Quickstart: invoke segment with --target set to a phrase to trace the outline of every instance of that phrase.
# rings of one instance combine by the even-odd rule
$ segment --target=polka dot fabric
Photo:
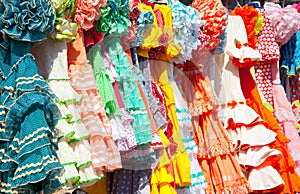
[[[271,105],[273,106],[273,95],[271,77],[271,65],[270,63],[266,63],[262,62],[260,63],[255,68],[255,74],[257,86],[258,86],[267,102]]]
[[[279,47],[279,46],[276,42],[274,29],[273,28],[271,24],[270,19],[265,16],[264,11],[263,9],[261,12],[261,13],[263,16],[263,21],[264,21],[262,29],[258,36],[258,39],[257,48],[262,56],[262,61],[278,61],[280,56]]]
[[[256,67],[255,65],[255,72],[256,82],[258,87],[262,93],[267,102],[272,106],[273,106],[273,100],[272,81],[272,77],[271,66],[273,65],[277,65],[277,61],[279,60],[280,55],[280,51],[279,46],[276,42],[274,30],[271,24],[270,19],[265,16],[264,10],[260,10],[264,21],[261,32],[258,35],[258,39],[257,48],[262,56],[262,59]]]

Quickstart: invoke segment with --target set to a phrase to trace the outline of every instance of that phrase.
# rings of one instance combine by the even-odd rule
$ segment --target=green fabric
[[[93,68],[93,70],[98,88],[99,93],[106,111],[108,115],[115,114],[120,114],[120,110],[118,104],[113,87],[106,69],[104,61],[101,52],[100,47],[101,46],[97,45],[93,47],[92,47],[87,54],[87,57],[91,64]]]

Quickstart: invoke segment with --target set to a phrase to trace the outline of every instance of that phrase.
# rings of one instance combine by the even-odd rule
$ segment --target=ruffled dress
[[[259,51],[262,55],[262,60],[257,67],[255,66],[256,75],[256,79],[258,87],[262,92],[265,98],[270,105],[272,105],[273,113],[277,120],[281,126],[282,130],[285,135],[291,141],[286,145],[292,157],[296,164],[296,170],[299,176],[299,156],[300,146],[299,144],[300,138],[297,133],[297,130],[294,124],[296,122],[296,118],[293,114],[290,102],[288,102],[285,92],[280,82],[279,69],[278,64],[280,53],[278,44],[275,41],[275,37],[273,29],[268,18],[264,16],[264,22],[262,30],[259,36],[259,40],[258,47]],[[293,52],[286,47],[285,54],[289,53],[289,54],[293,55]],[[288,62],[287,57],[283,61]]]
[[[70,84],[70,79],[68,75],[67,50],[67,45],[65,41],[54,41],[49,38],[40,44],[36,45],[31,49],[31,53],[33,53],[41,74],[47,78],[47,81],[54,94],[58,97],[56,103],[59,108],[62,115],[59,120],[56,129],[58,130],[59,138],[57,155],[58,154],[60,163],[64,166],[65,172],[60,178],[61,181],[65,188],[71,188],[75,186],[86,186],[95,183],[94,181],[102,179],[103,175],[102,173],[98,174],[93,170],[91,156],[90,146],[87,139],[90,135],[83,124],[75,104],[80,103],[81,99],[78,93],[74,91]],[[43,71],[45,67],[48,72]],[[48,50],[50,46],[52,50]]]
[[[281,46],[287,43],[292,36],[298,31],[300,24],[300,16],[297,11],[298,10],[289,5],[283,8],[279,5],[272,2],[266,2],[264,5],[265,13],[267,17],[271,20],[271,23],[274,29],[275,34],[276,42]]]
[[[172,1],[171,5],[172,13],[172,24],[174,36],[174,43],[180,46],[181,50],[179,54],[170,60],[170,62],[179,64],[191,59],[192,59],[192,51],[196,49],[202,43],[198,38],[199,31],[201,26],[203,25],[203,21],[201,21],[201,16],[199,12],[195,8],[187,6],[176,0],[177,1]],[[187,46],[187,42],[189,43]]]
[[[112,62],[110,58],[104,58],[103,56],[108,57],[108,54],[104,50],[101,45],[97,45],[92,47],[87,54],[88,59],[92,65],[98,88],[99,93],[100,95],[111,124],[112,126],[112,136],[118,147],[119,151],[128,151],[134,149],[137,145],[133,131],[131,125],[134,119],[130,117],[129,113],[126,114],[123,106],[121,110],[119,104],[122,106],[117,100],[117,99],[113,85],[118,78],[114,69],[109,73],[105,67],[114,68]]]
[[[171,84],[168,79],[167,67],[165,62],[155,60],[150,63],[151,67],[153,80],[157,81],[158,85],[163,93],[163,97],[165,101],[166,108],[168,117],[172,125],[172,129],[169,131],[165,131],[167,137],[169,138],[163,141],[166,149],[162,151],[167,151],[167,153],[163,153],[164,158],[160,157],[160,163],[154,171],[152,177],[151,183],[152,187],[152,192],[153,194],[170,192],[168,193],[176,193],[176,186],[181,187],[187,186],[191,184],[190,167],[190,163],[187,152],[185,151],[184,146],[181,135],[178,121],[176,113],[175,104],[174,93]]]
[[[71,44],[68,44],[68,69],[72,88],[82,97],[82,101],[76,105],[83,123],[90,135],[88,139],[91,147],[92,159],[93,168],[99,171],[110,171],[121,168],[121,160],[119,151],[112,137],[111,130],[111,126],[101,101],[91,65],[87,62],[86,52],[83,41],[83,32],[79,31],[75,41]]]
[[[190,168],[191,184],[187,186],[181,187],[177,187],[177,193],[182,194],[191,194],[195,193],[200,194],[205,194],[205,189],[207,185],[206,181],[196,156],[198,152],[198,146],[193,139],[194,137],[194,132],[190,114],[186,103],[184,100],[182,95],[173,77],[174,76],[173,71],[174,66],[168,65],[168,73],[171,84],[174,91],[175,102],[176,114],[177,116],[183,143],[186,151],[189,157],[190,163]]]
[[[236,59],[238,55],[240,60],[242,57],[251,59],[254,61],[258,58],[260,58],[260,54],[256,51],[249,47],[247,48],[252,54],[248,56],[243,56],[243,50],[246,47],[241,47],[239,52],[242,54],[234,54],[237,49],[235,43],[236,40],[242,45],[248,42],[246,31],[243,20],[240,16],[229,16],[228,31],[224,54],[216,55],[216,67],[219,74],[215,74],[215,85],[214,89],[222,106],[225,117],[224,126],[229,133],[235,149],[236,157],[242,168],[244,173],[250,184],[251,188],[255,191],[274,189],[283,184],[283,181],[278,172],[269,164],[274,164],[280,159],[281,154],[278,150],[272,149],[267,145],[275,141],[276,133],[268,129],[263,125],[263,121],[259,115],[250,107],[246,105],[246,100],[243,95],[240,84],[236,84],[232,85],[232,83],[239,83],[240,76],[238,71],[238,67],[234,66],[230,59],[233,55]]]
[[[195,133],[195,137],[194,139],[198,146],[198,150],[197,157],[207,183],[207,188],[205,188],[205,193],[247,193],[251,191],[250,187],[236,159],[233,154],[232,144],[218,117],[217,108],[218,106],[208,79],[199,69],[200,68],[191,62],[186,62],[183,67],[183,72],[185,76],[182,79],[181,87],[187,101],[189,110],[192,117],[192,121]]]
[[[200,0],[196,0],[190,5],[193,7],[200,13],[203,14],[201,18],[199,18],[200,21],[200,19],[205,22],[204,23],[202,32],[210,37],[210,41],[208,45],[206,47],[208,51],[210,51],[214,49],[220,44],[221,40],[221,36],[223,33],[227,23],[227,18],[225,9],[221,1],[220,0],[212,1]]]
[[[122,100],[123,101],[125,110],[128,111],[134,120],[132,123],[132,128],[134,132],[137,144],[140,145],[147,145],[151,143],[152,137],[152,132],[150,124],[150,120],[148,115],[147,110],[138,87],[138,79],[131,67],[129,59],[122,46],[120,38],[128,33],[128,28],[131,24],[129,18],[129,9],[128,2],[123,0],[115,1],[115,5],[110,2],[107,6],[102,9],[102,15],[99,20],[96,24],[96,29],[104,33],[108,36],[102,42],[103,47],[107,52],[112,61],[118,77],[117,83]]]
[[[141,96],[139,89],[138,91],[137,83],[138,79],[130,67],[130,63],[125,52],[124,51],[120,43],[120,38],[113,38],[109,40],[105,40],[106,42],[104,46],[113,62],[117,73],[119,77],[118,83],[121,95],[126,109],[134,119],[132,125],[133,129],[136,139],[138,145],[147,144],[151,143],[152,137],[152,131],[150,126],[150,122],[146,108]]]
[[[54,101],[57,99],[43,78],[38,72],[33,56],[29,53],[32,44],[46,38],[45,32],[51,31],[54,23],[54,10],[50,1],[2,1],[0,4],[0,15],[1,19],[0,30],[2,34],[1,38],[0,57],[1,64],[0,99],[1,99],[0,114],[0,191],[2,193],[37,193],[43,190],[44,193],[51,193],[62,186],[59,178],[63,172],[63,168],[58,159],[57,151],[58,147],[56,125],[60,116],[60,112]],[[17,18],[23,18],[19,21]]]

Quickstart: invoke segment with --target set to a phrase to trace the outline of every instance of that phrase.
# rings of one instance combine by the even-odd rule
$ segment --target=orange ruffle
[[[262,102],[256,85],[254,81],[250,72],[250,68],[239,68],[240,77],[240,81],[243,93],[247,101],[247,105],[253,108],[261,117],[264,121],[265,126],[269,129],[277,133],[276,141],[269,146],[282,152],[282,156],[279,162],[273,164],[273,166],[280,174],[285,183],[282,193],[294,193],[300,191],[300,178],[295,171],[295,165],[291,156],[287,149],[286,145],[289,141],[281,131],[277,121],[270,111],[266,108],[264,106]]]
[[[259,15],[259,12],[252,6],[244,5],[246,6],[236,8],[236,9],[231,12],[232,15],[236,15],[241,16],[244,22],[246,29],[248,40],[247,46],[248,46],[254,49],[256,48],[256,43],[257,45],[258,40],[256,36],[255,28],[257,19]],[[239,59],[234,58],[232,61],[235,66],[242,67],[247,67],[254,66],[258,64],[258,61],[252,61],[252,60],[248,58],[244,59],[244,62],[242,63],[239,62]],[[241,45],[237,45],[238,49]]]
[[[221,39],[220,38],[223,33],[225,28],[227,24],[227,19],[228,21],[224,7],[221,1],[216,1],[198,0],[194,0],[191,6],[193,7],[202,14],[202,18],[198,18],[205,22],[203,26],[203,33],[209,36],[210,37],[210,41],[207,47],[208,50],[212,50],[217,47],[216,46],[220,44]]]

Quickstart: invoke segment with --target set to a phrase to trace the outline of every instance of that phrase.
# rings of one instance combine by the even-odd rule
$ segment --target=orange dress
[[[204,173],[208,186],[206,189],[206,193],[210,194],[227,193],[247,193],[251,191],[250,187],[233,153],[232,144],[225,130],[218,117],[218,104],[212,92],[212,89],[208,77],[203,74],[195,64],[190,61],[184,64],[183,71],[186,77],[182,79],[182,89],[188,103],[188,107],[192,116],[192,120],[196,135],[195,140],[199,147],[198,160]]]
[[[169,153],[170,161],[166,158],[165,160],[161,159],[159,163],[164,163],[164,165],[159,165],[155,170],[153,174],[152,180],[152,190],[151,194],[162,193],[176,193],[173,187],[174,182],[178,186],[182,187],[185,186],[189,186],[191,183],[190,170],[190,161],[184,147],[178,121],[176,114],[175,107],[175,103],[174,92],[170,82],[169,82],[167,70],[165,62],[161,61],[151,61],[151,68],[154,80],[157,81],[161,89],[164,93],[164,97],[166,104],[168,115],[173,125],[172,137],[169,139],[176,144],[176,149],[170,148],[171,153]],[[169,165],[171,165],[173,169],[173,173],[169,171]],[[168,145],[169,141],[165,140],[164,145]],[[168,157],[165,153],[164,157]]]
[[[295,170],[295,165],[290,154],[287,149],[286,144],[290,141],[284,135],[281,131],[277,121],[270,111],[264,106],[261,99],[256,85],[250,72],[250,67],[244,68],[239,68],[240,80],[241,86],[245,97],[247,101],[247,105],[253,108],[261,117],[264,121],[265,126],[273,131],[277,133],[276,141],[269,146],[282,152],[282,156],[278,163],[274,167],[280,174],[285,183],[283,193],[292,193],[300,191],[300,179]]]
[[[285,184],[283,188],[282,193],[290,193],[299,192],[300,186],[300,179],[298,175],[295,170],[295,164],[286,146],[289,141],[281,131],[277,121],[273,115],[271,111],[264,106],[259,94],[258,89],[252,76],[250,71],[250,67],[255,65],[258,63],[249,60],[245,62],[247,62],[247,66],[241,65],[236,58],[232,61],[235,65],[239,67],[240,82],[243,94],[246,100],[247,105],[254,109],[260,116],[263,120],[264,125],[271,130],[277,134],[275,142],[270,143],[270,147],[277,150],[281,152],[282,156],[278,162],[271,158],[269,162],[279,173]],[[253,18],[249,14],[253,8],[245,6],[247,7],[237,9],[234,13],[241,16],[246,26],[247,36],[249,41],[248,45],[255,49],[256,43],[257,41],[253,30],[255,23],[255,20],[253,24]],[[248,9],[248,11],[239,11],[243,9]]]

